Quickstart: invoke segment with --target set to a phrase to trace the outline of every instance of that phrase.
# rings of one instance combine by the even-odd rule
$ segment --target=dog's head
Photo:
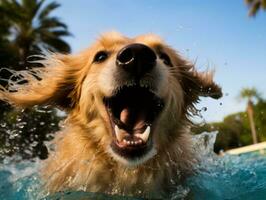
[[[98,144],[98,148],[101,148],[118,161],[128,165],[134,165],[143,163],[155,155],[156,151],[164,148],[179,136],[178,129],[188,121],[187,117],[200,96],[209,96],[215,98],[221,97],[221,89],[212,81],[212,73],[202,73],[195,71],[193,64],[183,59],[157,36],[152,34],[144,35],[133,38],[128,38],[117,33],[111,32],[104,35],[87,50],[77,55],[53,55],[41,62],[47,67],[40,73],[42,81],[31,81],[25,86],[16,88],[17,92],[10,93],[4,90],[0,94],[3,98],[18,105],[27,106],[38,104],[57,104],[70,112],[70,118],[77,124],[84,126],[89,139]]]

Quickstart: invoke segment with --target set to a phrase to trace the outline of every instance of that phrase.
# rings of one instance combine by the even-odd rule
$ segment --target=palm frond
[[[45,0],[23,0],[22,2],[22,6],[25,11],[27,14],[27,16],[29,20],[33,20],[33,19],[37,14],[39,10],[43,4]]]
[[[61,27],[67,29],[67,25],[61,22],[60,21],[57,17],[48,17],[50,18],[45,18],[40,21],[40,26],[37,28],[44,29],[53,28],[57,28]]]
[[[46,38],[42,40],[45,44],[45,47],[49,49],[50,51],[57,52],[69,53],[71,50],[70,46],[63,40],[59,38]]]
[[[60,6],[61,5],[56,2],[53,2],[49,3],[45,8],[44,7],[40,13],[38,18],[41,20],[43,20],[43,19],[48,17],[51,12],[57,8],[60,7]]]
[[[264,10],[266,10],[266,0],[262,0],[261,5]]]
[[[249,16],[255,16],[259,10],[261,5],[261,2],[260,1],[256,1],[255,4],[254,2],[250,8],[249,12]]]
[[[256,15],[261,9],[266,10],[266,0],[245,0],[245,2],[249,8],[249,16],[253,16],[252,17],[256,16]]]
[[[72,35],[69,31],[65,30],[56,30],[49,32],[56,37],[68,36],[72,36]]]
[[[240,99],[253,99],[251,98],[255,99],[253,98],[257,99],[261,99],[261,95],[257,89],[253,87],[251,88],[243,88],[240,93],[239,96]]]

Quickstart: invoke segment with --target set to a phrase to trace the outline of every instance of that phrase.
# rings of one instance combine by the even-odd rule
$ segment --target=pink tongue
[[[145,111],[136,111],[135,109],[125,108],[121,111],[120,116],[120,121],[127,125],[131,125],[135,128],[133,129],[139,129],[145,126],[145,117],[146,119]]]
[[[129,119],[129,113],[130,115],[129,110],[128,108],[125,108],[121,111],[120,116],[120,121],[124,123],[125,125],[127,123]]]

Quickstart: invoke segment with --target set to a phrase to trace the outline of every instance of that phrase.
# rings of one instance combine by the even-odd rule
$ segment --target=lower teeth
[[[136,141],[129,141],[125,139],[123,139],[123,143],[127,145],[139,145],[143,143],[141,139],[140,139]]]

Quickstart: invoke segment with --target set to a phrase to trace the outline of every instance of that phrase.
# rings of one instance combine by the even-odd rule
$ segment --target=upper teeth
[[[141,134],[136,134],[136,137],[140,138],[143,142],[147,142],[150,134],[150,126],[147,126],[146,130]],[[126,141],[123,137],[124,135],[122,130],[120,129],[119,128],[116,124],[115,126],[115,131],[116,137],[118,141],[118,142],[122,142],[122,139],[124,142],[124,140]],[[129,142],[131,141],[127,141],[127,144]],[[137,143],[142,143],[141,141]]]
[[[147,126],[146,130],[141,134],[136,134],[136,136],[140,138],[145,142],[147,142],[148,138],[149,138],[150,130],[150,126]]]
[[[123,136],[122,132],[116,124],[115,126],[115,131],[116,137],[119,143],[120,142],[123,140]]]

